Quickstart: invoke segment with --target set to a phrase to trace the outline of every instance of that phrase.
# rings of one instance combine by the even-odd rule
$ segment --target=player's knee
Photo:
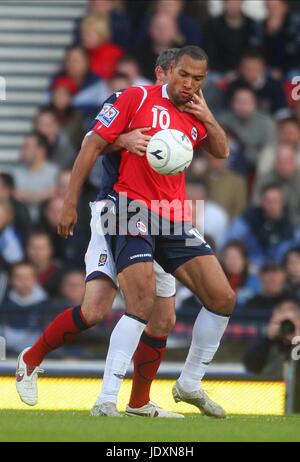
[[[150,290],[148,292],[145,288],[140,290],[136,290],[134,294],[129,303],[127,301],[127,312],[136,316],[142,319],[147,320],[149,319],[153,310],[156,297],[155,292]]]
[[[236,296],[234,292],[231,288],[232,287],[228,287],[228,288],[217,295],[212,301],[209,307],[211,309],[216,312],[221,314],[230,315],[233,313],[236,301]]]
[[[84,304],[82,306],[82,313],[86,322],[91,326],[98,324],[102,322],[109,309],[108,307],[100,303],[96,303],[91,306],[88,306]]]
[[[157,337],[162,336],[168,336],[173,329],[175,325],[176,321],[176,317],[175,313],[173,313],[168,316],[160,319],[150,319],[149,323],[148,323],[146,332],[150,335],[157,336]]]

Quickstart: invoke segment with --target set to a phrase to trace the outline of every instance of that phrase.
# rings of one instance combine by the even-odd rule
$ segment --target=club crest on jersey
[[[139,221],[136,224],[137,229],[141,232],[144,233],[148,232],[147,231],[147,228],[145,224],[143,222]]]
[[[115,119],[118,116],[119,112],[116,108],[109,104],[105,104],[100,113],[97,117],[97,121],[98,120],[103,123],[104,126],[109,127],[111,124]]]
[[[102,253],[100,256],[98,264],[99,268],[100,266],[104,266],[107,261],[108,256],[106,255],[108,254]]]
[[[198,137],[198,132],[196,128],[197,127],[193,127],[191,131],[191,135],[193,140],[195,141]]]

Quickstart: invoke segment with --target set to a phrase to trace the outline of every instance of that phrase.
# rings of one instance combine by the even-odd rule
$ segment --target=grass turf
[[[86,412],[36,411],[16,411],[2,410],[0,414],[0,442],[7,442],[35,442],[44,441],[51,442],[55,441],[60,442],[76,441],[81,442],[198,442],[237,441],[300,441],[300,433],[299,429],[300,417],[295,415],[283,417],[265,416],[231,416],[224,420],[218,420],[198,415],[187,415],[185,419],[179,419],[117,418],[93,417]]]

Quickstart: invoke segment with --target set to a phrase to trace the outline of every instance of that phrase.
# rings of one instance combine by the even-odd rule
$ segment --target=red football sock
[[[149,402],[150,398],[150,389],[159,367],[161,363],[166,346],[167,337],[154,337],[144,332],[139,343],[134,356],[134,370],[132,387],[129,406],[133,408],[138,408],[143,406]]]
[[[79,333],[91,327],[86,322],[82,314],[80,306],[73,308],[69,308],[57,316],[46,329],[42,335],[37,341],[24,355],[24,359],[25,363],[32,367],[36,367],[39,366],[47,354],[67,343],[75,340]]]

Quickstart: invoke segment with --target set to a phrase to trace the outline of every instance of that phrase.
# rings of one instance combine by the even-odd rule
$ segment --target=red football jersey
[[[207,135],[205,126],[192,115],[181,111],[172,104],[168,97],[167,86],[154,85],[150,86],[130,87],[121,94],[114,105],[98,116],[98,122],[92,129],[109,143],[113,143],[120,134],[128,132],[138,128],[151,127],[150,131],[145,133],[151,136],[163,129],[177,129],[187,135],[195,148]],[[185,177],[184,173],[173,175],[163,175],[154,171],[148,163],[146,156],[141,157],[127,151],[123,151],[121,161],[119,178],[113,189],[119,193],[126,193],[130,199],[144,201],[151,210],[173,220],[190,219],[190,213],[183,212],[183,204],[186,199],[185,184]],[[177,211],[173,204],[172,208],[165,204],[175,201],[181,204]],[[164,201],[162,208],[157,209],[152,201]]]

